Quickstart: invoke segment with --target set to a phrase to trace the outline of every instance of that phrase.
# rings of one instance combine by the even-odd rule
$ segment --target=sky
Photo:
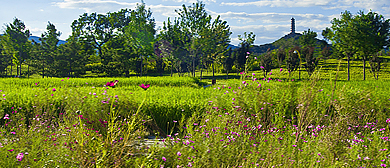
[[[332,26],[330,22],[333,18],[338,18],[343,11],[347,10],[354,14],[361,10],[366,13],[371,10],[382,15],[388,20],[390,17],[390,0],[203,0],[207,13],[215,19],[219,14],[222,20],[227,21],[232,31],[231,40],[231,44],[238,46],[239,42],[237,35],[243,35],[244,32],[253,32],[256,36],[255,45],[270,43],[289,33],[291,25],[291,18],[295,17],[296,32],[301,33],[305,30],[309,30],[317,32],[319,39],[322,39],[321,33],[324,28]],[[2,0],[0,7],[0,23],[2,24],[0,34],[3,34],[6,25],[11,23],[16,18],[22,20],[33,36],[40,36],[46,29],[48,22],[52,22],[61,33],[60,40],[66,40],[71,33],[71,23],[84,13],[99,13],[104,14],[108,12],[116,12],[123,8],[134,9],[141,0],[14,0],[10,1],[6,0]],[[167,21],[168,17],[172,18],[179,17],[174,9],[181,9],[183,4],[190,7],[197,0],[144,0],[146,7],[151,9],[156,22],[156,28],[161,29],[164,21]]]

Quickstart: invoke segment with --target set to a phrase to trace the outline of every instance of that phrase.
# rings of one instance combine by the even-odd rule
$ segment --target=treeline
[[[231,33],[229,25],[218,16],[213,19],[205,10],[205,5],[199,1],[190,6],[182,5],[181,9],[176,10],[178,17],[163,22],[163,26],[158,33],[155,27],[155,21],[150,10],[145,8],[145,4],[138,4],[134,10],[126,9],[111,13],[102,14],[92,13],[85,13],[71,24],[72,33],[65,44],[58,45],[60,33],[53,24],[48,22],[47,28],[40,38],[41,43],[28,40],[30,33],[22,21],[17,18],[11,23],[6,25],[4,35],[0,37],[0,76],[10,76],[16,72],[17,76],[29,76],[33,74],[37,74],[43,77],[78,77],[83,76],[88,72],[102,76],[129,76],[134,73],[140,76],[150,73],[156,73],[161,75],[165,73],[176,73],[182,76],[186,73],[194,77],[196,71],[200,71],[201,77],[204,71],[209,69],[222,71],[226,72],[228,77],[229,72],[239,72],[258,69],[262,69],[266,78],[271,69],[284,67],[291,72],[304,67],[310,76],[315,70],[319,60],[328,58],[332,55],[341,58],[362,58],[364,71],[366,61],[370,62],[371,72],[379,72],[381,60],[377,53],[389,44],[389,20],[385,20],[382,15],[372,12],[365,14],[363,12],[353,15],[347,11],[341,14],[341,18],[332,20],[332,27],[325,29],[322,34],[326,39],[332,41],[333,46],[318,42],[316,33],[308,30],[297,40],[281,39],[274,43],[279,47],[262,54],[250,53],[256,36],[251,32],[238,36],[240,41],[239,48],[233,49],[228,49]]]

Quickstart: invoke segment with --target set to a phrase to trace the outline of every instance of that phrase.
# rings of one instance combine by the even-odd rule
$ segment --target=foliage
[[[29,55],[30,55],[31,43],[28,39],[30,35],[30,32],[26,27],[23,21],[19,20],[18,18],[14,18],[14,21],[11,23],[6,25],[6,28],[3,36],[1,42],[3,50],[3,53],[6,53],[6,55],[11,55],[12,57],[12,63],[17,66],[17,75],[20,76],[21,74],[21,66],[25,59],[28,59]]]

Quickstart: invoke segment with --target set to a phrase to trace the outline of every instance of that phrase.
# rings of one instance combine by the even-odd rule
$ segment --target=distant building
[[[291,20],[291,34],[295,34],[295,20],[293,17]]]

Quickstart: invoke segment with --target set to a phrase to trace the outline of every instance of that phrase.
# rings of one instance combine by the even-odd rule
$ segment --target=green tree
[[[349,82],[350,78],[350,59],[358,50],[356,46],[357,41],[358,43],[359,37],[359,32],[356,26],[354,16],[348,11],[346,11],[340,15],[340,19],[336,18],[334,18],[331,22],[332,26],[323,30],[322,34],[325,38],[330,40],[335,48],[336,49],[347,57],[347,67],[348,75],[347,79]]]
[[[206,54],[200,54],[204,45],[202,42],[204,42],[201,38],[203,33],[207,30],[211,20],[211,16],[208,15],[205,9],[205,4],[199,1],[195,2],[197,3],[193,3],[193,6],[187,6],[183,4],[181,9],[175,11],[179,16],[178,20],[180,21],[180,26],[182,31],[185,38],[181,38],[183,41],[184,49],[188,51],[189,55],[189,59],[187,59],[187,63],[192,66],[187,66],[191,71],[193,76],[195,76],[195,66],[197,58],[202,55],[208,55]],[[218,18],[218,22],[220,22]]]
[[[307,46],[305,47],[303,47],[302,52],[303,59],[305,60],[305,63],[303,64],[305,68],[308,73],[309,77],[312,75],[315,70],[315,69],[318,64],[318,59],[315,57],[314,56],[315,47]]]
[[[388,46],[390,44],[389,41],[390,31],[389,33],[390,27],[390,19],[385,19],[383,16],[371,11],[366,14],[361,10],[355,17],[355,24],[357,24],[356,28],[359,34],[358,39],[355,44],[363,61],[363,80],[365,80],[365,73],[366,61],[370,59],[371,56],[382,50],[384,46]]]
[[[312,47],[316,47],[316,43],[317,41],[316,36],[317,38],[317,33],[312,31],[309,28],[308,31],[304,31],[302,35],[299,39],[299,43],[304,47],[308,46]]]
[[[291,77],[291,73],[292,73],[296,70],[298,69],[300,61],[298,54],[299,50],[300,52],[300,47],[296,46],[297,47],[291,48],[288,52],[288,57],[286,61],[286,66],[289,73],[289,77]],[[298,52],[295,52],[296,51]]]
[[[235,65],[238,71],[242,71],[244,68],[245,74],[247,70],[247,56],[253,44],[255,39],[255,35],[251,32],[247,34],[245,31],[243,36],[239,35],[238,34],[238,39],[241,41],[239,45],[240,47],[236,50],[235,57]]]
[[[36,60],[39,60],[38,64],[34,64],[39,66],[42,71],[42,76],[44,79],[45,73],[45,68],[47,69],[50,75],[54,75],[56,70],[55,66],[54,65],[56,54],[57,46],[58,48],[59,37],[61,34],[56,28],[54,24],[48,22],[48,24],[45,32],[42,34],[40,39],[41,43],[41,49],[40,51],[44,53],[39,54],[39,58]]]
[[[267,52],[263,54],[260,58],[260,60],[259,64],[261,69],[262,69],[264,77],[265,79],[267,76],[268,72],[272,72],[270,71],[274,68],[273,63],[273,55],[272,51],[268,50]]]
[[[142,76],[143,64],[144,59],[146,59],[154,53],[154,42],[156,41],[155,36],[156,31],[155,29],[155,21],[152,17],[152,13],[150,9],[146,10],[144,2],[136,7],[136,10],[132,12],[131,17],[131,22],[125,27],[124,32],[124,37],[126,40],[126,48],[134,52],[138,57],[134,60],[141,63],[140,68],[140,76]]]
[[[211,61],[213,66],[213,80],[215,76],[215,70],[214,65],[215,61],[223,62],[224,60],[225,53],[228,52],[227,48],[230,42],[230,36],[232,32],[230,30],[229,26],[226,21],[221,20],[219,14],[217,17],[211,24],[207,29],[203,29],[203,31],[201,34],[201,40],[202,44],[203,52],[202,54],[207,56],[207,58],[206,59]]]
[[[90,13],[92,14],[85,13],[76,20],[74,20],[71,26],[72,30],[72,36],[78,40],[78,41],[88,43],[92,45],[98,51],[98,55],[101,56],[103,51],[102,46],[116,36],[118,33],[123,32],[123,28],[128,25],[132,21],[130,16],[133,12],[128,9],[123,9],[117,12],[104,14]]]
[[[32,48],[31,43],[28,39],[30,36],[30,31],[28,30],[23,22],[17,18],[15,18],[13,22],[9,24],[6,25],[6,27],[1,43],[3,47],[4,52],[2,52],[8,55],[12,55],[12,63],[17,66],[17,75],[20,76],[21,74],[21,66],[24,61],[24,60],[28,59],[30,52],[31,46]]]

